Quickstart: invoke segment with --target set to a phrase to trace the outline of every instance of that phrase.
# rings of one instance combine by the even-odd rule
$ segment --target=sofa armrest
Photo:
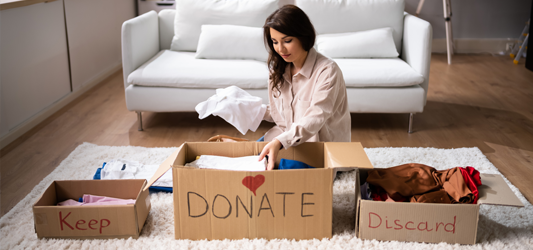
[[[425,90],[426,96],[424,100],[424,104],[426,102],[429,80],[429,73],[432,47],[432,28],[430,23],[412,15],[406,13],[404,17],[403,42],[402,47],[402,53],[401,58],[409,64],[413,69],[424,77],[424,82],[419,85]]]
[[[125,89],[128,85],[128,76],[136,69],[155,55],[160,51],[159,36],[159,25],[157,12],[153,11],[153,10],[144,14],[131,19],[124,22],[122,26],[122,60],[124,83]]]

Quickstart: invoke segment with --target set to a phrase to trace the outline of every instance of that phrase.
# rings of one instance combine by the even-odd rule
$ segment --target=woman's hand
[[[274,139],[265,146],[259,156],[259,161],[261,161],[264,157],[268,155],[268,161],[267,170],[273,170],[275,166],[277,155],[282,145],[280,141],[276,139]]]

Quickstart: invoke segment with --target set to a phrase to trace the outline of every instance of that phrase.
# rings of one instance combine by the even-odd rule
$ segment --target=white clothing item
[[[145,179],[148,181],[151,179],[159,167],[159,165],[143,165],[141,168],[140,167],[135,175],[136,180],[137,179]],[[172,180],[172,169],[169,169],[166,173],[161,176],[152,186],[167,187],[172,187],[173,185]]]
[[[228,157],[209,155],[201,155],[198,159],[190,163],[185,164],[185,166],[198,168],[203,169],[233,170],[242,171],[262,171],[266,170],[267,165],[266,156],[262,161],[258,161],[259,156],[232,157]]]
[[[108,179],[135,179],[135,174],[137,170],[141,165],[141,164],[137,162],[120,159],[115,159],[117,160],[112,160],[106,163],[105,167],[101,171],[101,180]]]
[[[145,179],[149,181],[155,173],[159,167],[159,165],[142,165],[141,163],[134,161],[130,161],[122,159],[117,159],[115,160],[108,161],[104,167],[101,171],[101,179]],[[172,187],[172,172],[170,168],[166,173],[155,182],[152,186],[167,187]]]
[[[236,86],[231,86],[224,89],[217,89],[216,94],[212,96],[206,101],[199,103],[195,108],[199,115],[199,119],[203,119],[210,115],[219,116],[235,127],[240,132],[245,135],[248,130],[255,132],[261,122],[266,111],[267,106],[263,104],[262,98],[253,96]]]

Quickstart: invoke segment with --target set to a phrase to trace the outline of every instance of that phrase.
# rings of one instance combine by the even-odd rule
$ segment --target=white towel
[[[235,127],[240,132],[245,135],[248,130],[255,132],[261,122],[266,111],[267,106],[262,103],[262,98],[253,96],[236,86],[231,86],[224,89],[217,89],[216,94],[212,96],[205,101],[198,104],[195,108],[199,115],[199,119],[203,119],[210,115],[219,116]]]

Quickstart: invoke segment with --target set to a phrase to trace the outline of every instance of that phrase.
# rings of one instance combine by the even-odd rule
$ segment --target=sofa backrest
[[[387,27],[393,28],[393,36],[397,51],[401,52],[401,43],[403,31],[404,5],[405,6],[404,0],[295,0],[295,4],[301,8],[310,18],[318,34],[325,34],[351,32],[361,31]],[[159,16],[160,50],[169,49],[174,35],[174,22],[176,10],[171,9],[164,9],[159,12]]]
[[[176,10],[174,9],[164,9],[159,12],[159,20],[160,50],[169,50],[171,45],[174,34],[174,23]]]
[[[315,28],[318,34],[326,34],[352,32],[362,31],[388,27],[393,28],[393,36],[397,51],[401,52],[401,43],[403,31],[404,5],[405,6],[404,0],[296,0],[296,5],[302,9],[309,17]]]

